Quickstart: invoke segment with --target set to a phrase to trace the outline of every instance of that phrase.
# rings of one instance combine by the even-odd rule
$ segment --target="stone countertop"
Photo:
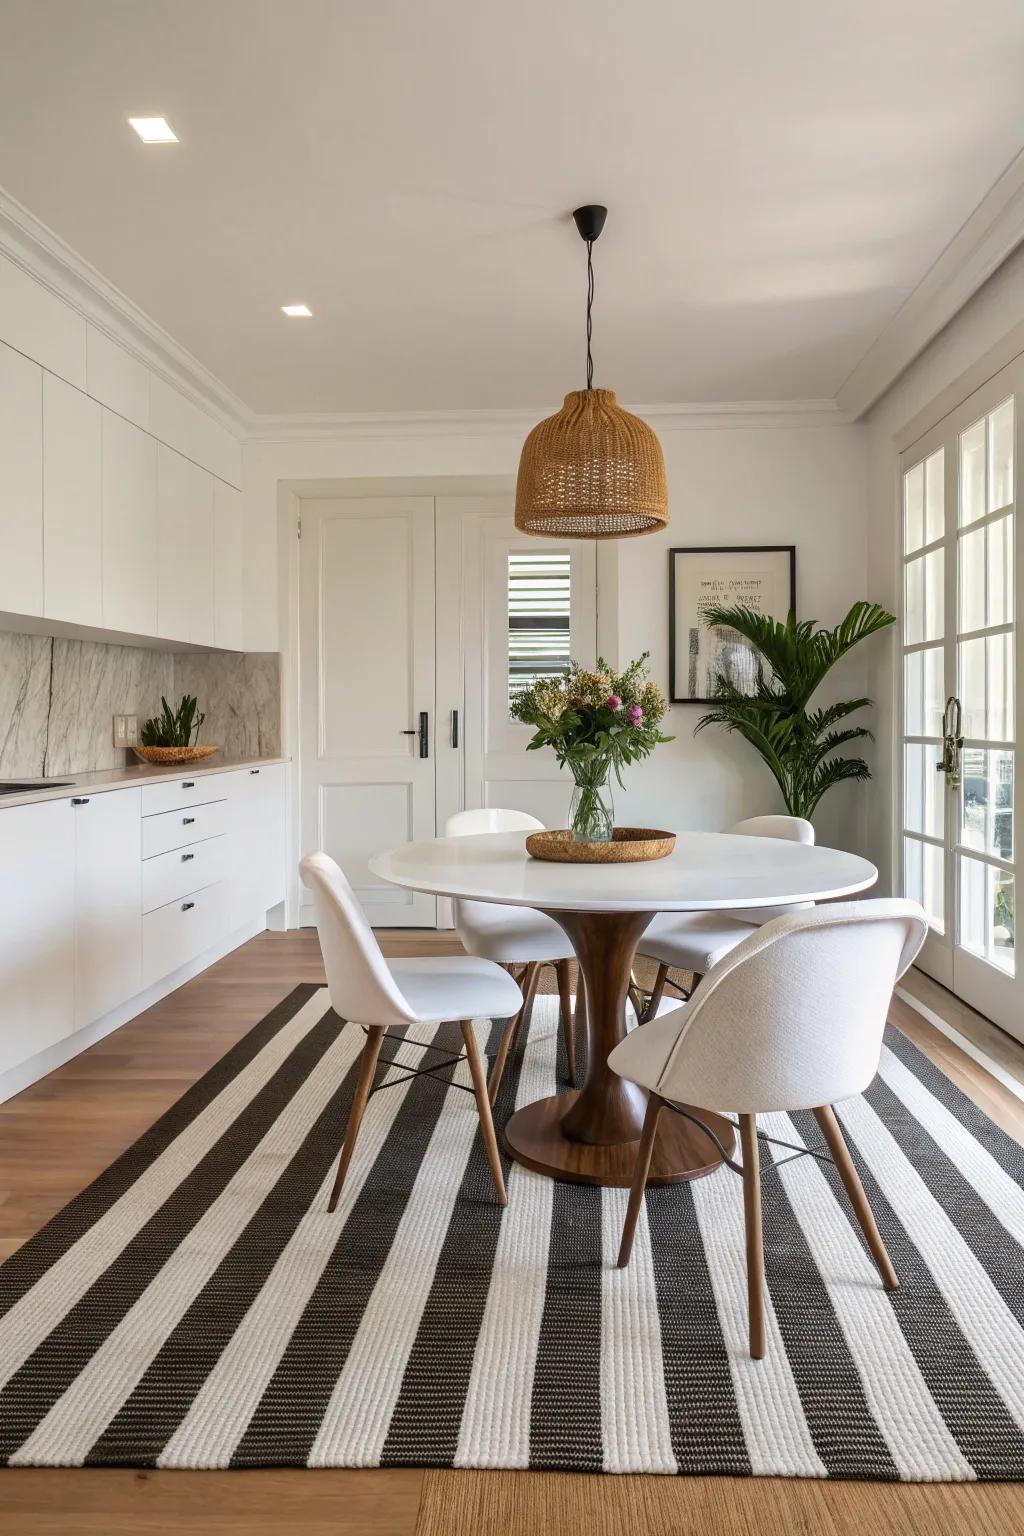
[[[62,776],[51,781],[37,780],[41,787],[21,793],[0,794],[0,812],[5,808],[76,796],[85,793],[99,793],[133,786],[215,774],[250,767],[266,766],[289,762],[288,758],[280,756],[262,757],[235,757],[218,754],[197,764],[181,764],[170,767],[158,767],[139,763],[130,766]]]

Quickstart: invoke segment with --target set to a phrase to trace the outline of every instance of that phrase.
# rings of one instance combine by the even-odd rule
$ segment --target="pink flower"
[[[639,704],[635,704],[629,709],[628,714],[630,721],[634,726],[638,726],[642,724],[644,717],[644,713],[642,708]]]
[[[614,711],[620,710],[622,706],[622,701],[617,695],[611,694],[604,700],[604,708]]]

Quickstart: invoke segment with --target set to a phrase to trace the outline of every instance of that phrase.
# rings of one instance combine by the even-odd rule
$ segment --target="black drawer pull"
[[[181,906],[181,911],[184,913],[194,908],[195,904],[193,901],[186,901]]]
[[[182,817],[182,825],[189,825],[194,824],[196,818],[192,817]]]
[[[194,781],[182,781],[181,787],[184,789],[191,789],[195,787]]]
[[[72,806],[76,806],[87,805],[89,803],[89,797],[72,797],[71,802]]]
[[[254,768],[249,770],[250,775],[256,776],[260,773],[260,768]]]
[[[186,862],[193,860],[195,856],[194,852],[187,852],[181,854],[181,861]]]

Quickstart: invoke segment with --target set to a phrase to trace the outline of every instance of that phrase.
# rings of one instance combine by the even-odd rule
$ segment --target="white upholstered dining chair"
[[[341,1019],[363,1027],[366,1033],[356,1088],[348,1117],[337,1174],[328,1209],[335,1211],[355,1146],[384,1038],[401,1039],[396,1033],[417,1024],[460,1023],[488,1160],[499,1205],[506,1205],[506,1194],[487,1086],[485,1063],[472,1026],[475,1018],[507,1019],[511,1022],[523,1003],[519,986],[504,968],[485,959],[465,955],[386,961],[368,921],[339,865],[320,851],[301,859],[300,875],[312,893],[332,1008]],[[410,1075],[436,1074],[460,1058],[441,1050],[444,1060]]]
[[[455,899],[452,904],[455,928],[467,953],[500,963],[516,976],[523,993],[522,1008],[511,1029],[503,1038],[491,1074],[489,1089],[492,1104],[499,1089],[509,1050],[528,1030],[541,968],[550,964],[556,971],[559,995],[560,1017],[571,1083],[576,1084],[575,1022],[571,992],[571,963],[575,955],[567,934],[552,918],[530,908]],[[543,823],[527,813],[501,808],[485,808],[460,811],[447,818],[444,835],[451,837],[507,832],[543,830]]]
[[[923,908],[907,899],[877,899],[833,904],[776,918],[754,931],[708,974],[693,1000],[631,1032],[607,1058],[614,1071],[650,1091],[618,1261],[628,1263],[661,1112],[682,1113],[699,1124],[701,1109],[738,1115],[743,1166],[727,1161],[742,1176],[745,1222],[750,1355],[764,1356],[764,1275],[757,1114],[812,1109],[886,1289],[899,1285],[832,1105],[862,1092],[876,1075],[889,1004],[895,984],[913,962],[928,932]]]
[[[783,913],[810,907],[810,902],[775,907],[726,911],[657,914],[642,937],[637,955],[658,961],[659,968],[642,1015],[645,1022],[656,1015],[672,970],[693,972],[689,990],[674,987],[684,998],[690,996],[701,978],[755,928]],[[726,829],[729,834],[772,838],[813,846],[815,838],[813,824],[802,818],[779,814],[772,814],[743,819]]]

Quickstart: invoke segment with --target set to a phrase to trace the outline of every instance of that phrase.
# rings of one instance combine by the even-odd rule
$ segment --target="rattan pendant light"
[[[630,537],[655,532],[669,523],[667,488],[661,445],[650,426],[618,405],[613,391],[593,388],[593,363],[591,346],[594,287],[592,248],[604,225],[608,209],[600,205],[587,205],[573,211],[577,228],[587,247],[587,389],[567,393],[561,411],[539,423],[527,436],[522,449],[517,481],[515,523],[522,532],[545,537],[600,539]]]

